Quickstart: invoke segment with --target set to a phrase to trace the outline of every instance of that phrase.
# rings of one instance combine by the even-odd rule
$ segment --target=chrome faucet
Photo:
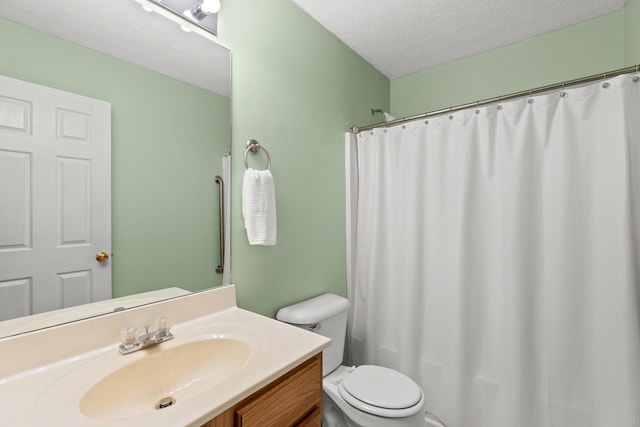
[[[121,330],[121,343],[119,346],[119,352],[122,354],[127,354],[138,351],[165,341],[172,339],[173,335],[170,331],[171,326],[169,317],[161,317],[158,321],[158,330],[149,332],[150,325],[145,325],[145,333],[137,337],[137,328],[133,327],[128,327]]]

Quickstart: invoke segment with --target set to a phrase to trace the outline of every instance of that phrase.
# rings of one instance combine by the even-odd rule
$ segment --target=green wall
[[[223,3],[219,26],[219,39],[233,50],[232,95],[232,273],[240,306],[272,317],[279,307],[324,292],[346,294],[344,159],[344,131],[350,126],[371,123],[369,108],[382,108],[400,117],[591,74],[640,62],[640,0],[629,0],[626,10],[390,82],[289,0],[236,0]],[[116,295],[147,290],[159,286],[179,285],[192,290],[219,284],[219,277],[214,274],[217,244],[211,238],[215,224],[212,176],[220,172],[220,157],[227,147],[216,142],[229,139],[229,100],[117,60],[10,23],[0,20],[0,73],[105,100],[113,105],[113,177],[114,283]],[[257,138],[271,153],[277,200],[278,242],[274,247],[249,246],[244,232],[241,213],[241,190],[245,141]],[[253,167],[260,168],[265,164],[264,155],[249,158]]]
[[[346,294],[344,155],[344,133],[350,125],[370,123],[369,108],[389,108],[389,81],[289,0],[236,0],[223,2],[218,35],[233,52],[232,84],[233,158],[232,279],[237,286],[238,306],[271,316],[283,305],[325,292]],[[270,247],[248,246],[241,215],[241,192],[245,143],[250,138],[258,140],[270,152],[275,185],[278,227],[277,245]],[[264,158],[251,157],[250,162],[256,169],[265,166]]]
[[[112,167],[113,281],[114,297],[172,286],[195,290],[220,284],[221,279],[214,271],[218,255],[217,230],[217,187],[213,181],[214,176],[221,173],[221,155],[229,150],[230,130],[230,112],[229,99],[28,28],[0,18],[0,74],[107,101],[112,104]]]
[[[620,11],[603,17],[551,32],[497,49],[429,69],[391,82],[391,113],[397,117],[403,117],[502,95],[623,67],[624,61],[625,11]]]
[[[283,305],[325,292],[345,293],[345,225],[343,133],[348,126],[370,123],[369,107],[383,108],[399,117],[622,67],[637,50],[624,40],[637,30],[628,28],[630,20],[637,22],[639,0],[631,0],[626,10],[504,47],[390,82],[299,9],[289,0],[265,1],[235,0],[223,4],[220,21],[220,39],[233,50],[232,112],[233,124],[233,163],[232,274],[241,307],[271,316]],[[241,216],[241,189],[245,141],[252,138],[257,139],[270,151],[276,188],[278,220],[278,244],[274,247],[254,247],[247,244]],[[252,165],[259,168],[265,162],[264,157],[251,158]]]
[[[640,0],[627,0],[624,13],[625,13],[625,21],[624,25],[625,31],[625,65],[630,66],[640,64]]]

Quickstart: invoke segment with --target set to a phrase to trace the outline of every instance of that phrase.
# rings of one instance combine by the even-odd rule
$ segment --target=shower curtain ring
[[[567,97],[567,93],[565,91],[565,82],[562,82],[562,89],[560,95],[560,96],[564,98]]]

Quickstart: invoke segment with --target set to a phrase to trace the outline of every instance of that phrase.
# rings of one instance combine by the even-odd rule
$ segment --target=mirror
[[[109,102],[111,106],[111,157],[112,291],[118,307],[147,303],[151,301],[222,285],[222,276],[214,272],[220,261],[217,175],[223,175],[223,158],[230,150],[230,50],[194,31],[186,32],[177,24],[154,12],[146,12],[136,0],[112,0],[107,2],[22,0],[0,3],[0,75]],[[191,8],[196,0],[170,0],[165,2],[176,8]],[[83,316],[97,315],[86,306],[73,311]],[[12,334],[2,328],[8,321],[0,322],[0,337]]]

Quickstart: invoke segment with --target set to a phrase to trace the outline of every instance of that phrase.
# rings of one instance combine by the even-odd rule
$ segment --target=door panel
[[[6,132],[11,132],[25,134],[30,134],[31,128],[31,104],[29,101],[0,96],[0,129]]]
[[[111,255],[110,148],[111,141],[110,104],[105,102],[5,77],[0,75],[0,320],[111,298],[111,260],[101,264],[94,258],[101,250]]]
[[[87,159],[77,159],[57,157],[57,171],[58,185],[56,190],[58,211],[57,222],[57,238],[59,247],[71,245],[85,245],[91,243],[91,182],[91,161]]]
[[[11,185],[0,185],[0,218],[4,219],[0,222],[0,251],[5,251],[21,249],[27,249],[31,247],[31,155],[27,153],[14,152],[0,149],[0,182],[11,183]]]
[[[0,281],[0,321],[23,316],[30,314],[31,300],[31,278],[23,278],[14,280]]]

